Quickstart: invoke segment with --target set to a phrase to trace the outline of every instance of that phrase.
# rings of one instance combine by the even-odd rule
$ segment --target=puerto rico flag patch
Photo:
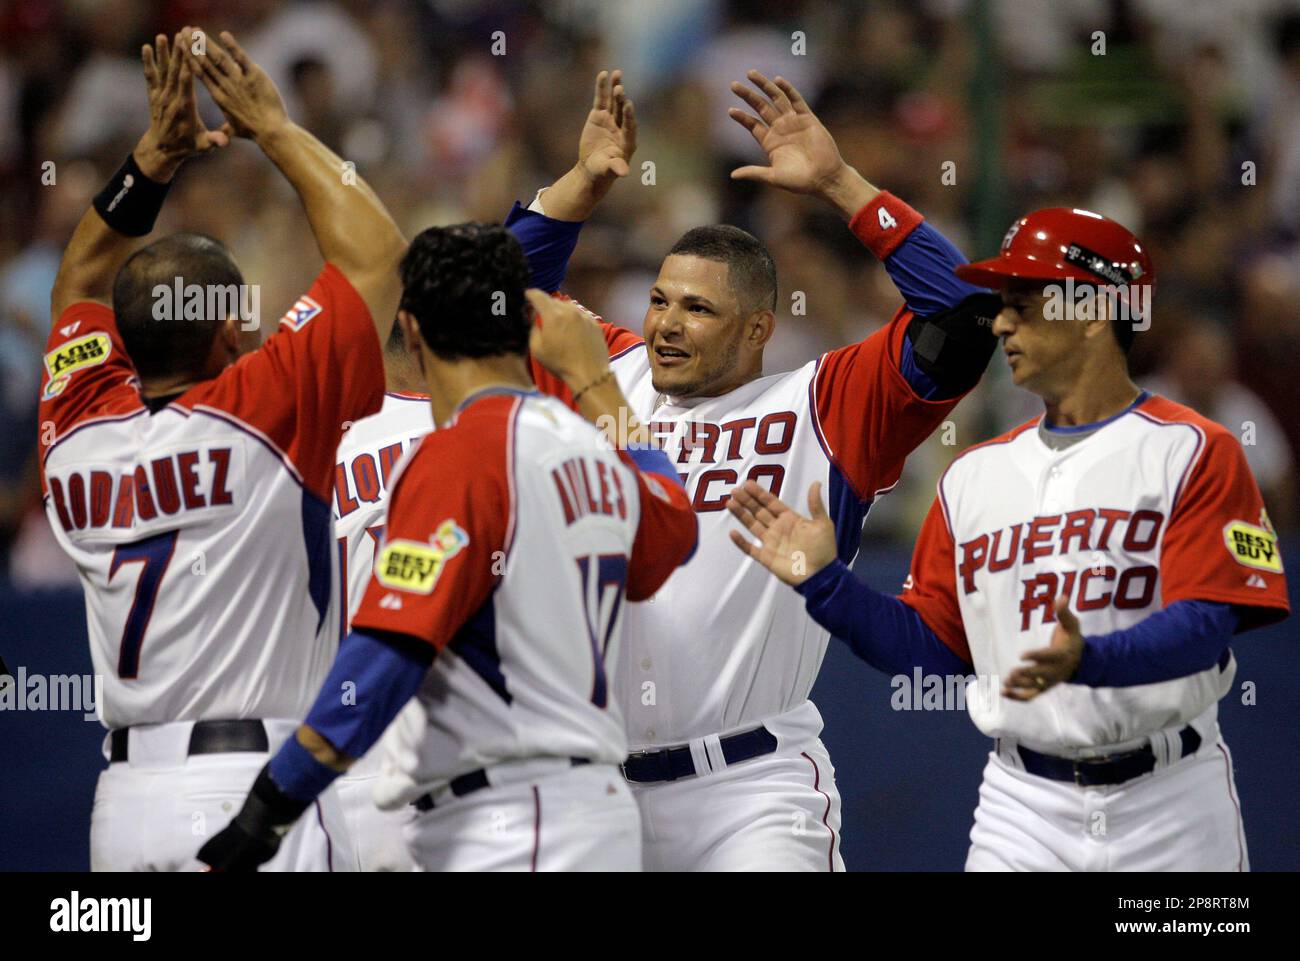
[[[295,332],[301,330],[305,325],[322,311],[322,307],[308,296],[304,295],[298,299],[290,310],[281,319],[280,323],[286,325]]]

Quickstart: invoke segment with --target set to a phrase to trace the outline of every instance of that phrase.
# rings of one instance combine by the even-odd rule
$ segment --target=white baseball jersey
[[[1275,536],[1239,443],[1228,430],[1165,398],[1144,395],[1129,408],[1068,447],[1045,443],[1035,420],[960,455],[940,479],[937,498],[923,526],[902,600],[914,607],[940,639],[990,680],[968,684],[967,702],[973,722],[988,736],[1014,739],[1037,750],[1065,756],[1081,756],[1137,747],[1158,731],[1176,729],[1202,717],[1202,736],[1211,739],[1216,701],[1229,689],[1236,669],[1231,655],[1198,674],[1158,683],[1109,688],[1064,683],[1025,703],[1000,696],[1000,680],[1021,663],[1023,652],[1048,646],[1055,624],[1054,599],[1066,595],[1085,635],[1099,635],[1133,626],[1173,602],[1193,599],[1234,604],[1242,614],[1241,630],[1279,618],[1288,610],[1285,579]]]
[[[353,621],[353,630],[401,633],[428,641],[439,651],[417,697],[422,711],[404,710],[386,735],[388,758],[376,794],[386,808],[405,803],[463,773],[513,760],[548,757],[618,764],[628,753],[622,718],[609,691],[609,676],[620,656],[624,600],[648,598],[694,546],[696,524],[683,490],[670,482],[638,472],[626,456],[610,450],[601,432],[556,401],[532,392],[500,388],[481,391],[465,401],[451,423],[423,437],[398,472],[390,494],[382,546],[369,587]]]
[[[339,447],[334,472],[333,511],[341,574],[340,581],[345,619],[359,607],[370,579],[382,536],[387,497],[398,463],[419,438],[434,428],[428,396],[420,394],[388,391],[379,412],[352,425],[345,433]]]
[[[830,635],[806,614],[803,599],[736,551],[727,534],[737,526],[724,507],[733,488],[750,478],[785,498],[802,498],[813,481],[821,481],[836,528],[840,556],[849,563],[858,551],[863,520],[874,498],[896,484],[907,455],[942,423],[960,398],[932,401],[917,395],[899,366],[911,313],[901,308],[891,323],[862,342],[830,352],[792,372],[763,377],[720,396],[683,399],[661,396],[652,384],[648,351],[641,337],[603,322],[613,369],[636,417],[645,422],[678,468],[700,523],[700,549],[649,601],[628,610],[627,647],[616,683],[634,752],[750,727],[806,704]],[[534,363],[534,378],[547,391],[567,399],[564,387]],[[863,216],[852,225],[866,244],[873,243],[873,216]]]
[[[309,710],[337,648],[339,626],[329,504],[342,425],[379,410],[385,380],[378,340],[366,304],[339,271],[329,264],[261,348],[153,411],[142,399],[110,309],[95,303],[75,303],[56,321],[47,346],[40,418],[56,432],[45,448],[42,474],[47,512],[59,543],[76,562],[83,585],[94,669],[105,678],[100,717],[108,727],[203,719],[300,718]]]

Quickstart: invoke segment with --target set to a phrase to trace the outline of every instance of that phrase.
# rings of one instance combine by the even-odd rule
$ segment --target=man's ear
[[[751,349],[760,350],[768,343],[775,331],[776,323],[774,312],[769,309],[762,309],[751,314],[746,320],[745,342]]]
[[[231,316],[226,318],[219,331],[219,336],[230,363],[232,363],[245,352],[242,343],[242,329],[241,322],[238,316]]]
[[[397,314],[397,322],[401,330],[405,347],[407,351],[417,356],[421,354],[422,338],[416,318],[406,310],[399,310]]]
[[[1091,338],[1099,336],[1108,336],[1111,328],[1115,305],[1112,297],[1108,296],[1105,290],[1095,286],[1090,294],[1088,306],[1089,310],[1088,319],[1083,321],[1085,338]]]

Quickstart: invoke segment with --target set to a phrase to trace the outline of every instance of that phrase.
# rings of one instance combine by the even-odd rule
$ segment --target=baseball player
[[[228,820],[269,753],[293,730],[325,675],[338,643],[329,505],[341,426],[378,410],[384,387],[379,338],[392,324],[400,291],[396,271],[406,241],[366,185],[344,186],[339,159],[287,117],[274,86],[227,33],[198,57],[189,30],[142,49],[152,118],[150,129],[77,226],[56,278],[40,408],[45,504],[56,538],[76,563],[85,592],[92,660],[105,685],[100,707],[109,764],[97,787],[90,831],[93,870],[196,870],[195,839],[215,832]],[[187,157],[225,145],[232,134],[251,138],[296,188],[327,266],[259,350],[240,331],[240,272],[224,246],[209,238],[177,233],[133,252],[134,239],[150,233],[172,177]],[[348,870],[350,855],[335,797],[325,796],[267,867],[283,870]],[[207,131],[197,116],[192,77],[199,74],[228,120],[220,131]],[[164,300],[175,290],[185,303]]]
[[[695,548],[696,520],[673,467],[636,424],[618,423],[627,402],[610,371],[602,333],[582,312],[535,289],[528,294],[540,321],[533,327],[523,301],[529,266],[517,241],[503,228],[468,224],[423,231],[401,266],[404,290],[399,319],[410,347],[418,349],[437,430],[425,435],[392,482],[380,557],[351,631],[305,723],[262,771],[236,819],[201,849],[199,857],[217,870],[245,870],[273,856],[281,834],[302,815],[323,788],[369,750],[398,712],[376,796],[388,809],[413,804],[418,813],[405,832],[412,857],[422,870],[637,870],[641,867],[639,811],[617,768],[628,752],[623,720],[609,687],[621,650],[623,602],[647,599]],[[609,422],[610,440],[558,401],[534,391],[528,351],[566,384],[584,417]]]
[[[887,327],[858,344],[835,350],[793,372],[763,377],[763,349],[775,330],[775,265],[760,241],[733,226],[691,229],[670,251],[650,292],[641,337],[605,323],[611,365],[637,419],[648,425],[683,479],[702,527],[700,551],[652,599],[629,609],[627,647],[614,688],[626,716],[632,753],[623,768],[641,808],[648,870],[842,870],[839,799],[829,758],[819,739],[823,721],[808,697],[830,636],[806,614],[799,599],[752,565],[738,565],[725,538],[730,489],[749,478],[778,494],[819,480],[830,487],[838,555],[848,563],[857,553],[863,519],[875,498],[897,482],[906,455],[934,430],[981,374],[997,341],[976,318],[996,312],[996,298],[952,276],[962,256],[911,207],[871,185],[843,161],[832,137],[790,83],[749,72],[755,90],[736,83],[732,88],[754,112],[730,112],[766,152],[771,165],[741,167],[732,176],[818,197],[836,208],[859,240],[880,258],[907,302]],[[576,230],[632,154],[635,113],[620,87],[598,83],[577,166],[507,220],[535,261],[561,262],[576,241]],[[591,158],[604,159],[608,170],[592,173]],[[564,397],[564,384],[538,382]]]
[[[969,282],[1001,288],[1005,306],[994,323],[1015,382],[1043,398],[1044,415],[960,455],[942,476],[900,597],[875,593],[835,557],[834,531],[815,485],[808,495],[812,518],[803,518],[754,484],[737,490],[732,510],[759,542],[734,534],[735,543],[804,595],[809,613],[873,665],[889,673],[971,674],[965,697],[973,723],[995,741],[984,774],[966,868],[973,871],[1242,871],[1249,867],[1230,755],[1217,726],[1217,701],[1231,690],[1236,664],[1230,647],[1234,634],[1284,618],[1289,606],[1277,540],[1238,441],[1229,431],[1185,407],[1138,389],[1128,377],[1126,353],[1149,310],[1154,275],[1148,253],[1126,228],[1091,212],[1060,208],[1036,211],[1013,224],[997,257],[956,269]],[[1078,290],[1074,318],[1052,305],[1067,281]]]
[[[400,328],[395,326],[385,348],[384,362],[388,389],[381,411],[349,427],[340,448],[335,469],[334,517],[341,569],[342,609],[350,614],[359,608],[371,578],[384,528],[384,512],[396,465],[418,438],[433,428],[432,416],[416,356],[407,351]],[[405,871],[414,868],[402,831],[413,813],[407,807],[388,812],[377,807],[373,796],[384,752],[379,743],[338,779],[338,792],[361,871]],[[621,160],[622,146],[608,143],[607,130],[621,130],[614,122],[614,105],[629,107],[625,126],[634,141],[636,124],[620,84],[621,72],[601,72],[596,81],[609,91],[610,109],[589,118],[584,128],[584,162],[593,179],[608,183],[604,175]],[[533,262],[541,268],[531,276],[531,287],[554,293],[562,279],[564,262],[539,256]],[[528,363],[536,379],[544,380],[552,376],[531,356]],[[341,637],[345,637],[350,625],[343,623]]]
[[[333,514],[340,572],[340,639],[350,630],[349,618],[361,604],[383,536],[386,503],[401,460],[434,425],[417,361],[406,349],[401,329],[396,324],[384,348],[384,364],[387,389],[380,411],[347,427],[338,450],[333,479]],[[413,813],[410,809],[380,810],[373,799],[383,754],[377,745],[338,780],[337,791],[360,871],[409,871],[414,869],[402,832]]]

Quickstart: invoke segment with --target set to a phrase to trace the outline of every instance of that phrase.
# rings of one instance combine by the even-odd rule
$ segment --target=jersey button
[[[640,666],[643,671],[650,671],[652,667],[652,662],[650,658],[645,658],[640,662]]]

